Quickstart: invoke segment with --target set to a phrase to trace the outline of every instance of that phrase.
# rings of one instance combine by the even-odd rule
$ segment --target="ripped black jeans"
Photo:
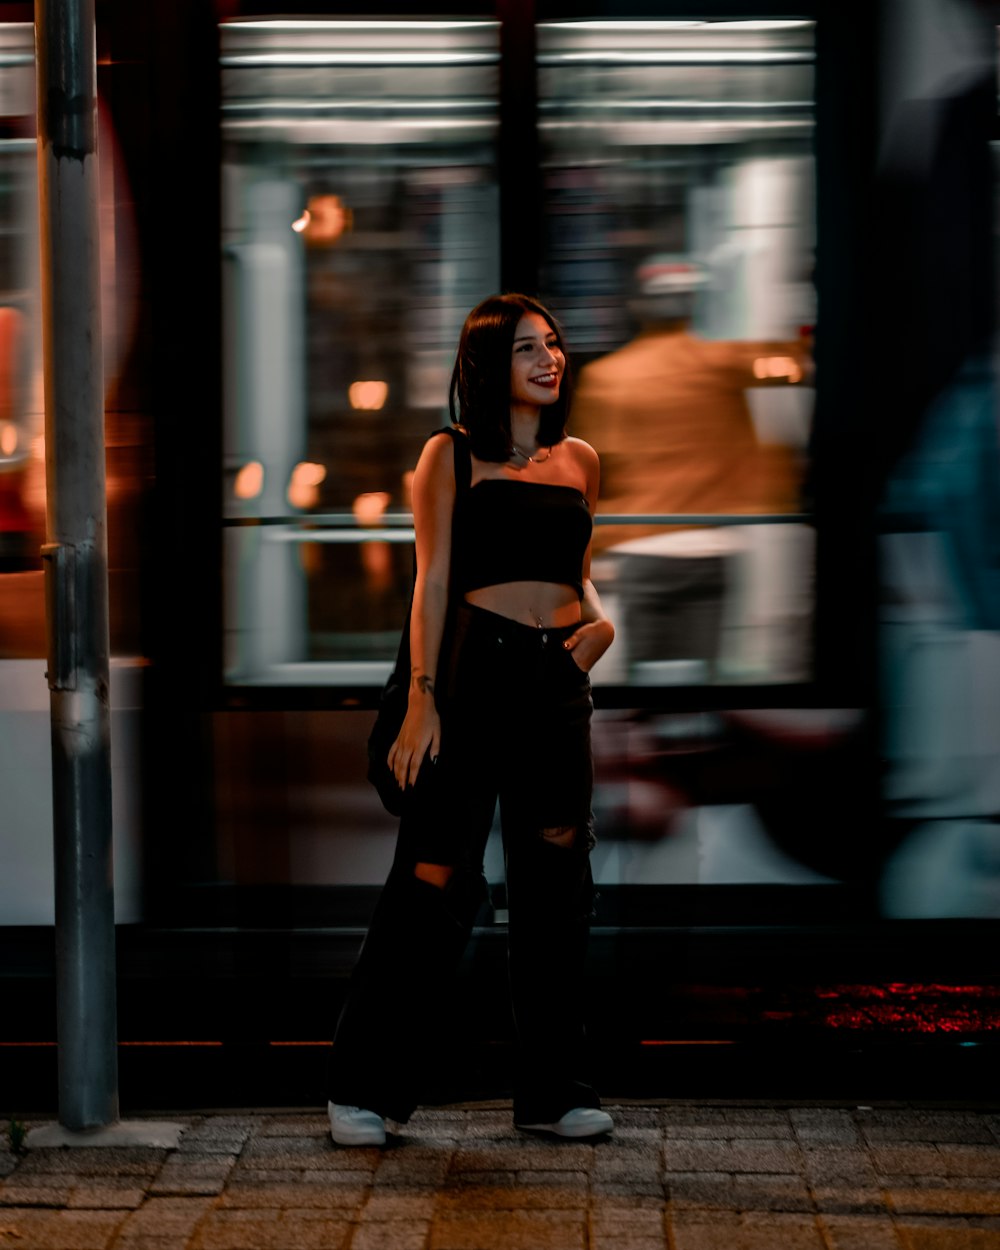
[[[335,1034],[328,1098],[405,1122],[418,1103],[423,1058],[434,1044],[435,1009],[447,994],[479,908],[487,896],[482,860],[499,799],[508,899],[508,970],[518,1051],[514,1079],[514,1118],[516,1123],[551,1123],[573,1107],[598,1107],[599,1099],[585,1077],[584,962],[594,893],[589,857],[593,842],[591,804],[593,769],[590,732],[592,703],[589,679],[561,643],[576,627],[537,629],[465,604],[459,611],[439,760],[427,777],[418,813],[402,819],[394,862],[374,913]],[[454,869],[444,889],[415,877],[417,863],[442,864]]]

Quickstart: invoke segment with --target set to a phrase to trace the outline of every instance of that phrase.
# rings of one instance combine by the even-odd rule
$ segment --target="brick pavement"
[[[334,1148],[321,1113],[260,1112],[170,1116],[187,1126],[176,1150],[121,1147],[33,1149],[20,1157],[0,1148],[0,1250],[715,1250],[1000,1250],[1000,1113],[985,1108],[881,1107],[670,1103],[610,1105],[619,1128],[611,1139],[595,1143],[553,1142],[515,1132],[503,1102],[421,1111],[385,1150]]]

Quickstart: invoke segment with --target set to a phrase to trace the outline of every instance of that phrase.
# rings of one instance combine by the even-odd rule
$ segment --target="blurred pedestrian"
[[[710,515],[792,511],[796,504],[798,468],[789,448],[759,442],[746,395],[747,389],[802,381],[807,367],[805,347],[797,342],[742,342],[705,340],[692,329],[692,315],[697,292],[709,280],[705,268],[683,253],[652,256],[638,268],[632,308],[640,323],[639,334],[621,348],[583,367],[573,404],[574,427],[599,448],[603,465],[602,509],[613,513]],[[670,527],[654,524],[602,526],[597,530],[598,549],[615,553],[614,588],[621,606],[622,644],[630,677],[641,679],[643,665],[699,660],[711,681],[719,658],[724,608],[734,580],[734,566],[747,542],[740,528],[714,526],[704,519]]]

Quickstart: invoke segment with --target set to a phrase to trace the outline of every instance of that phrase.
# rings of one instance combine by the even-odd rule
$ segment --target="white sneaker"
[[[329,1102],[328,1107],[331,1135],[334,1142],[340,1145],[351,1146],[384,1145],[386,1138],[385,1122],[382,1117],[370,1110]]]
[[[517,1124],[518,1128],[533,1131],[543,1131],[570,1138],[585,1138],[610,1133],[614,1127],[613,1118],[601,1109],[580,1107],[570,1110],[554,1123],[544,1124]]]

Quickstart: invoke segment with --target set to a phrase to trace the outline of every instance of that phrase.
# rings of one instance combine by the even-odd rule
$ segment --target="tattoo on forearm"
[[[412,683],[422,694],[434,694],[434,682],[433,678],[425,674],[413,674],[412,679]]]

